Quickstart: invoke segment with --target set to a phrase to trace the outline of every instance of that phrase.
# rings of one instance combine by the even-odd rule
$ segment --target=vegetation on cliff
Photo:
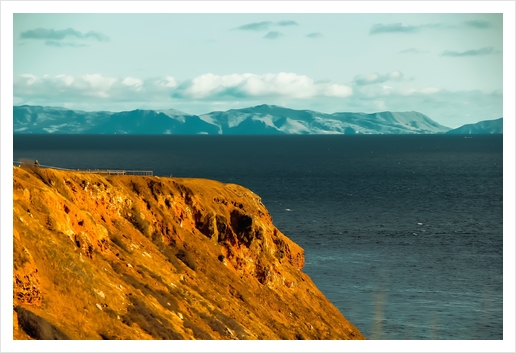
[[[14,197],[13,222],[14,270],[13,274],[14,318],[14,339],[364,339],[362,335],[323,295],[303,271],[304,251],[273,226],[271,217],[258,196],[241,186],[200,179],[121,176],[103,177],[99,175],[48,169],[13,167],[13,193]]]

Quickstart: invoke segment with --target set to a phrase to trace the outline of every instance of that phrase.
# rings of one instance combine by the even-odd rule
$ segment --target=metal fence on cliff
[[[36,167],[49,168],[59,170],[63,170],[81,173],[86,173],[104,175],[130,175],[149,176],[153,176],[153,170],[131,170],[109,169],[79,169],[63,168],[59,167],[40,164],[37,160],[35,161],[21,160],[23,161],[13,161],[13,164],[22,167],[29,168]]]

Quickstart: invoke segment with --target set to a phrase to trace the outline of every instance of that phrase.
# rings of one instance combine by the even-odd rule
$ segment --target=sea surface
[[[96,135],[14,135],[14,162],[23,158],[38,159],[42,165],[87,169],[148,169],[161,176],[208,178],[243,185],[261,196],[277,227],[305,249],[306,264],[304,270],[326,296],[368,339],[459,339],[464,340],[503,339],[503,148],[501,135],[453,136],[449,135],[297,136],[192,136],[162,135],[158,136]]]

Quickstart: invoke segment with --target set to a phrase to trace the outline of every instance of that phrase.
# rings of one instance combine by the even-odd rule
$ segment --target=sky
[[[295,109],[308,109],[327,113],[342,112],[418,111],[443,125],[453,128],[464,124],[503,117],[503,14],[461,13],[398,14],[394,13],[359,14],[349,13],[280,13],[80,14],[13,14],[13,103],[61,107],[90,111],[100,110],[115,111],[138,109],[175,109],[193,114],[266,104],[273,104]]]

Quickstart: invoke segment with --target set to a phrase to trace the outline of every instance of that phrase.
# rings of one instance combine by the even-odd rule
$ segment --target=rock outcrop
[[[14,339],[364,339],[362,335],[324,296],[302,270],[304,263],[303,250],[279,231],[273,224],[271,217],[257,195],[241,186],[200,179],[185,179],[133,176],[105,176],[47,169],[14,167],[13,191],[14,253],[13,291]]]

